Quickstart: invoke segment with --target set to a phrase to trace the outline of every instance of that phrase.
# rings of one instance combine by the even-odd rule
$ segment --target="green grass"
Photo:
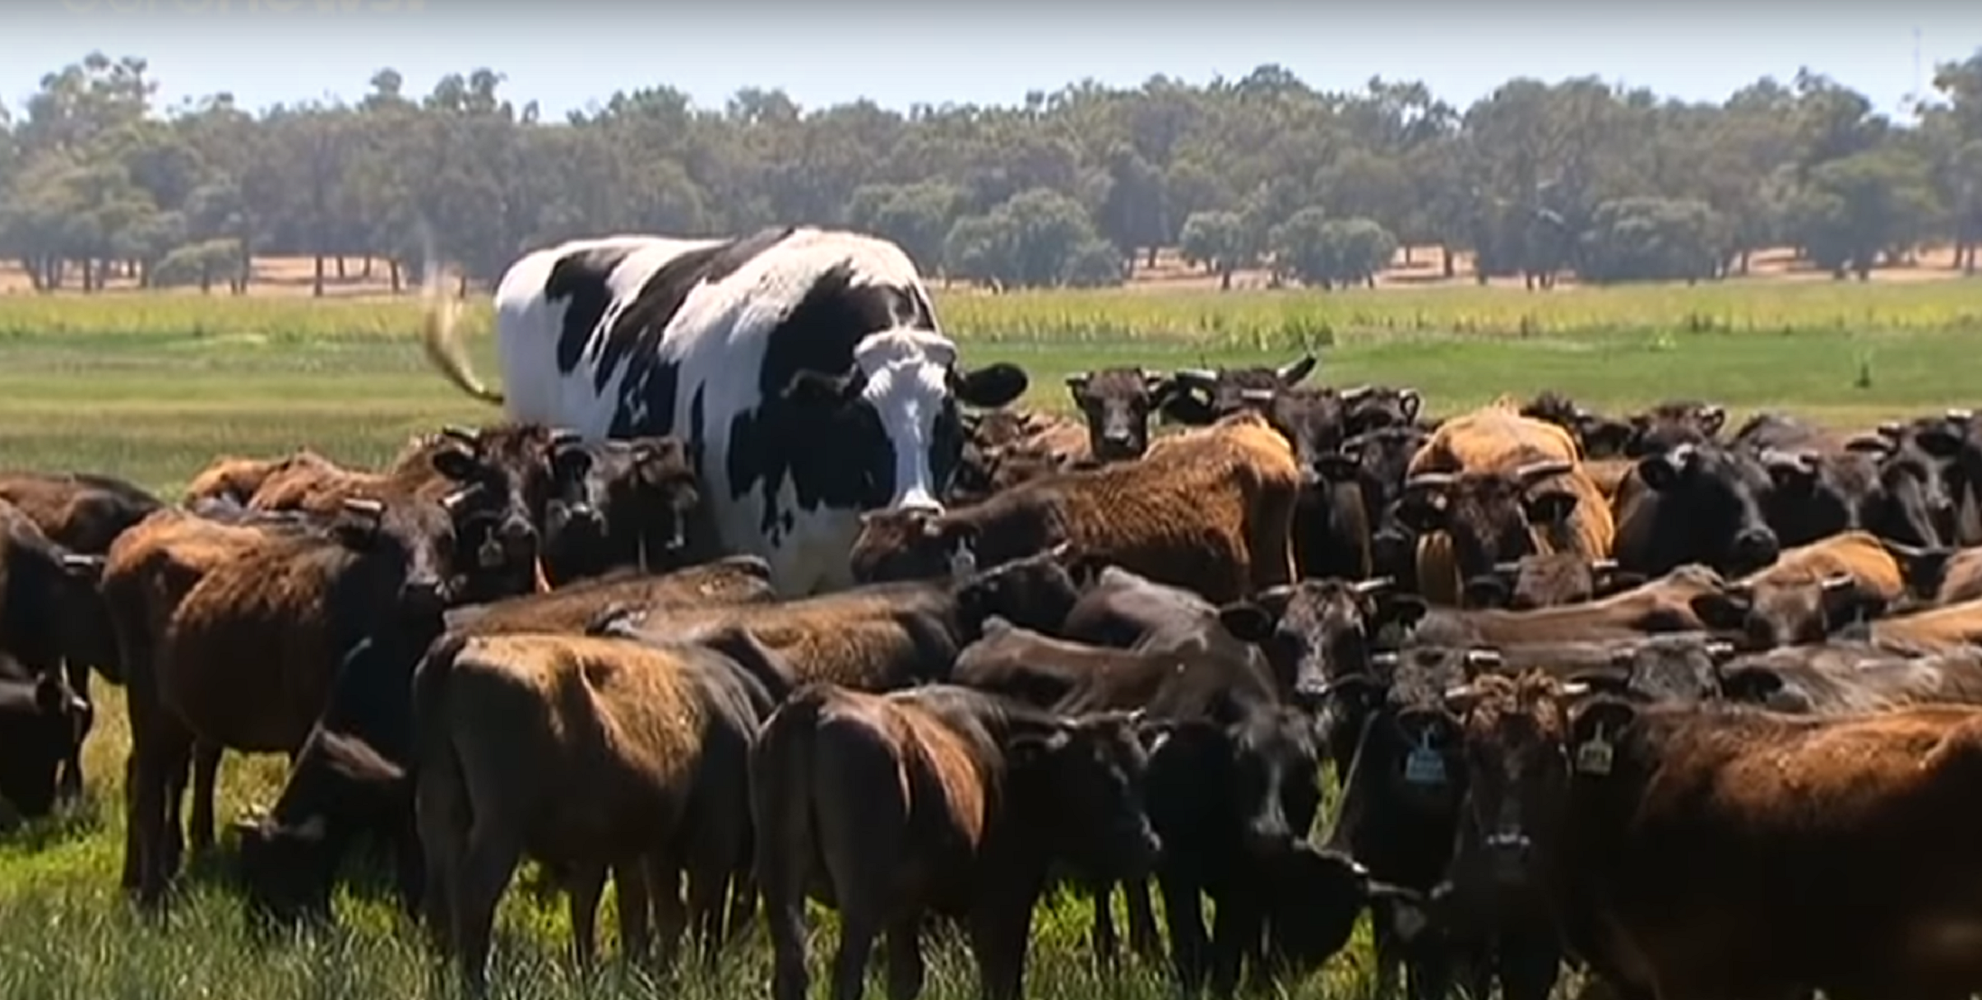
[[[1982,351],[1982,299],[1967,282],[1918,286],[1766,285],[1529,293],[1469,290],[1323,295],[1117,293],[947,297],[938,306],[974,362],[1016,360],[1034,374],[1028,403],[1063,408],[1066,373],[1120,363],[1159,367],[1284,362],[1308,345],[1323,345],[1319,381],[1413,384],[1444,413],[1507,393],[1557,387],[1598,408],[1627,407],[1678,394],[1718,400],[1736,411],[1780,406],[1849,426],[1937,407],[1976,403],[1972,359]],[[0,296],[0,465],[122,474],[170,496],[217,453],[270,454],[307,444],[345,462],[380,462],[409,435],[442,422],[487,420],[494,411],[459,395],[428,370],[414,341],[415,304],[119,295],[97,299]],[[146,929],[128,914],[115,887],[123,824],[116,783],[128,742],[120,691],[99,683],[99,721],[87,753],[93,796],[82,813],[0,841],[0,997],[178,998],[421,997],[443,995],[413,934],[370,892],[342,896],[343,928],[317,937],[258,945],[246,935],[235,903],[217,876],[197,877],[169,932]],[[716,975],[657,984],[628,969],[609,969],[589,984],[565,970],[563,906],[514,891],[504,908],[497,981],[508,996],[760,995],[769,975],[763,947],[753,943]],[[1150,970],[1101,981],[1086,959],[1086,904],[1061,898],[1039,917],[1030,980],[1033,996],[1140,997],[1166,995]],[[281,758],[229,758],[223,766],[221,822],[273,797],[282,777]],[[1366,986],[1367,951],[1359,945],[1296,993],[1337,997]],[[934,961],[930,997],[968,995],[971,969],[949,949]],[[470,313],[472,344],[483,373],[495,376],[485,310]]]

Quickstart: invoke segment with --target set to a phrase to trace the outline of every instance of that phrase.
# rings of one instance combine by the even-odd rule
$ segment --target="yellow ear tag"
[[[1576,771],[1583,773],[1600,776],[1609,774],[1612,770],[1614,751],[1612,743],[1606,738],[1605,729],[1600,725],[1590,739],[1581,744],[1576,751]]]

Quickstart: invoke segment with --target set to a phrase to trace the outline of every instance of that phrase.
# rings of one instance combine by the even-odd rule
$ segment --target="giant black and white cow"
[[[455,340],[452,301],[435,295],[424,330],[429,356],[455,384],[475,397],[504,406],[510,418],[572,428],[589,439],[675,434],[688,442],[703,483],[718,542],[726,551],[765,558],[778,591],[795,596],[852,585],[847,558],[864,510],[909,507],[942,508],[938,498],[959,460],[963,439],[956,406],[1000,407],[1024,393],[1027,375],[1009,363],[967,371],[958,364],[958,347],[939,327],[928,292],[909,257],[892,242],[851,232],[800,227],[768,230],[740,238],[690,240],[636,234],[580,239],[528,253],[510,266],[495,291],[496,335],[505,384],[499,393],[480,384]]]

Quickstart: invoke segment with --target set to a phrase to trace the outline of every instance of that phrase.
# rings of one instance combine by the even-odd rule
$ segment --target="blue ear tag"
[[[1421,742],[1409,752],[1406,758],[1404,772],[1405,779],[1409,784],[1426,785],[1443,785],[1446,780],[1445,762],[1441,754],[1430,746],[1430,736],[1427,732],[1421,738]]]

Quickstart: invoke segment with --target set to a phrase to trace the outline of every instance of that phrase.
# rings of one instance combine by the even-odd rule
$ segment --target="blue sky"
[[[15,108],[43,74],[94,49],[148,57],[166,103],[226,89],[248,106],[363,92],[372,70],[391,65],[421,94],[445,72],[488,66],[506,73],[511,97],[538,100],[549,117],[623,89],[670,83],[711,107],[743,85],[780,86],[807,108],[864,96],[898,109],[912,102],[1016,103],[1030,89],[1050,90],[1083,77],[1130,86],[1159,71],[1195,82],[1277,61],[1312,84],[1331,89],[1356,88],[1372,75],[1421,80],[1461,107],[1515,74],[1553,79],[1590,73],[1674,96],[1717,100],[1764,73],[1786,80],[1805,64],[1866,92],[1882,110],[1894,111],[1915,84],[1914,36],[1919,31],[1921,74],[1982,47],[1982,3],[1795,5],[1777,0],[1711,5],[1692,0],[1489,3],[1426,0],[1379,9],[1324,0],[1235,0],[1187,3],[924,2],[912,4],[842,0],[727,5],[593,0],[553,0],[529,5],[493,0],[15,0],[0,17],[0,100]]]

